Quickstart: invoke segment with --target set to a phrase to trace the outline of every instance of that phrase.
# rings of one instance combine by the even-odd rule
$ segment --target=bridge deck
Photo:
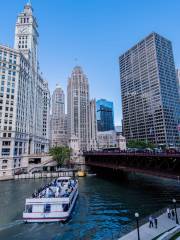
[[[180,180],[180,153],[152,153],[120,152],[100,152],[88,152],[84,153],[86,165],[94,168],[94,172],[101,168],[103,170],[110,169],[112,173],[117,175],[116,169],[120,174],[123,172],[134,172],[152,175]]]
[[[151,240],[165,232],[168,231],[173,228],[177,226],[174,218],[174,220],[168,218],[166,212],[158,217],[158,226],[157,230],[154,226],[154,228],[149,228],[149,223],[147,223],[141,226],[139,230],[140,230],[140,239],[145,240]],[[126,235],[120,238],[119,240],[136,240],[138,239],[137,234],[137,229],[134,230]],[[178,215],[180,215],[180,209],[178,209],[177,212]]]

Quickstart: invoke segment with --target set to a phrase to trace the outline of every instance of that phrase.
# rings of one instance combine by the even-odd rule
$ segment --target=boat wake
[[[6,230],[13,227],[20,225],[24,223],[23,220],[14,220],[16,221],[7,224],[1,225],[0,226],[0,231]]]

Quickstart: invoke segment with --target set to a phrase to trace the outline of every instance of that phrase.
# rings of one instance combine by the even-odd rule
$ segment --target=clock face
[[[20,29],[19,27],[18,33],[21,34],[27,34],[28,33],[28,29],[25,27],[21,27]]]

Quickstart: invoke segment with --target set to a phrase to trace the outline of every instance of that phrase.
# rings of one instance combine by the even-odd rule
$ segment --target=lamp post
[[[179,224],[179,221],[177,215],[176,203],[176,199],[173,199],[172,201],[174,205],[175,212],[176,220],[176,224]]]
[[[135,215],[137,226],[138,240],[140,240],[139,226],[139,213],[137,212],[136,211]]]

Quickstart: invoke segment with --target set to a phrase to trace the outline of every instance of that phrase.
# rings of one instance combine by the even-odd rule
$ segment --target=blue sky
[[[66,94],[67,80],[72,70],[75,65],[81,65],[89,79],[90,89],[90,97],[101,98],[105,98],[114,102],[115,114],[115,123],[120,125],[122,116],[121,107],[120,84],[118,58],[122,53],[151,32],[155,31],[171,40],[173,44],[174,54],[176,66],[180,67],[180,0],[42,0],[31,0],[39,26],[39,31],[40,35],[39,44],[39,58],[41,70],[48,81],[51,92],[55,87],[56,83],[60,83]],[[22,10],[26,0],[0,0],[1,11],[0,18],[0,43],[13,46],[14,40],[14,32],[16,16]]]

